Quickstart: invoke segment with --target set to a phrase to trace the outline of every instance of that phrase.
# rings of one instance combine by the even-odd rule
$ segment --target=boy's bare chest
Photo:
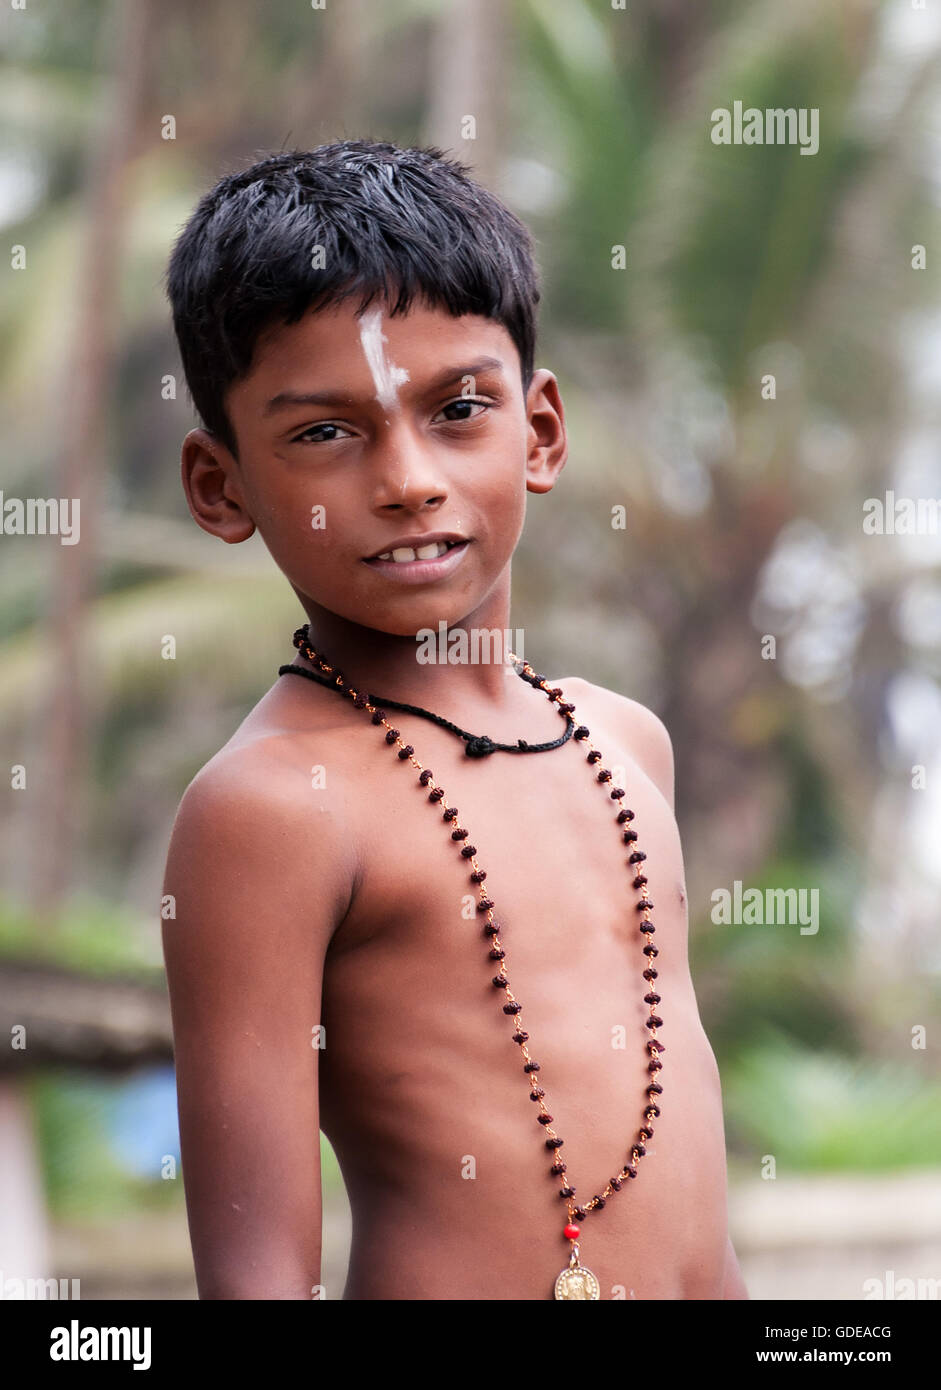
[[[335,934],[325,965],[322,1012],[327,1042],[320,1060],[321,1114],[364,1231],[396,1231],[399,1194],[408,1192],[409,1211],[435,1228],[434,1249],[471,1224],[494,1249],[493,1211],[515,1211],[521,1229],[543,1232],[545,1275],[558,1273],[558,1181],[550,1179],[522,1061],[494,977],[503,972],[523,1010],[521,1019],[579,1182],[605,1184],[637,1132],[649,1083],[643,945],[630,854],[640,847],[654,908],[665,1043],[669,1052],[669,1109],[649,1144],[644,1177],[647,1211],[638,1227],[638,1204],[614,1205],[592,1250],[612,1281],[629,1265],[629,1251],[680,1231],[674,1266],[713,1270],[723,1239],[725,1165],[716,1063],[700,1022],[687,963],[687,926],[682,854],[673,812],[614,731],[579,704],[580,712],[636,815],[637,844],[625,844],[615,802],[574,739],[549,753],[466,758],[459,740],[417,719],[399,725],[446,794],[442,804],[431,802],[411,763],[404,764],[378,740],[374,758],[345,772],[368,788],[358,847],[361,872],[350,910]],[[506,957],[492,960],[471,861],[459,851],[473,844]],[[469,831],[467,840],[451,839],[452,825]],[[699,1155],[694,1173],[683,1166],[690,1152]],[[456,820],[444,820],[443,805],[458,808]],[[663,1296],[675,1296],[680,1284],[667,1282]],[[427,1277],[438,1288],[442,1272],[435,1267]],[[471,1158],[477,1182],[465,1181]]]
[[[578,1036],[598,1032],[598,1045],[611,1047],[610,1030],[641,1025],[649,1010],[643,1002],[645,963],[634,879],[641,869],[649,879],[662,975],[694,1010],[687,964],[687,926],[682,854],[674,816],[663,797],[613,730],[585,711],[594,741],[616,781],[600,784],[583,745],[574,740],[539,755],[498,753],[480,760],[466,758],[461,741],[422,720],[399,720],[402,731],[446,795],[434,803],[411,763],[400,761],[377,736],[374,759],[360,769],[365,803],[359,848],[360,878],[349,913],[335,934],[325,973],[326,1007],[331,1014],[368,1010],[374,1030],[394,1022],[400,1038],[442,1008],[455,1026],[465,1015],[471,1026],[513,1032],[495,997],[493,977],[502,972],[526,1011],[527,1025]],[[479,903],[482,892],[491,900],[504,959],[493,959]],[[626,844],[617,817],[618,805],[633,809],[637,841]],[[610,798],[611,785],[623,786],[627,794],[620,804]],[[471,880],[475,862],[487,874],[482,886]],[[638,849],[648,856],[640,865],[628,862]],[[453,830],[467,830],[466,838],[453,839]]]
[[[552,921],[561,915],[593,919],[634,911],[638,894],[631,881],[641,869],[650,877],[650,895],[660,894],[663,908],[685,919],[682,855],[674,817],[662,795],[638,765],[630,749],[591,712],[592,742],[604,753],[603,763],[588,764],[586,745],[574,739],[548,752],[529,754],[494,753],[482,759],[465,757],[463,741],[425,721],[400,715],[400,732],[416,746],[415,758],[434,774],[429,787],[421,786],[413,763],[401,760],[376,737],[375,758],[361,766],[362,794],[356,799],[365,803],[360,859],[363,873],[351,914],[341,929],[342,945],[355,942],[358,929],[383,930],[397,906],[402,916],[413,917],[419,902],[444,924],[455,919],[467,922],[469,902],[482,891],[470,878],[475,863],[487,873],[486,892],[508,919],[526,902],[529,917],[535,904],[542,904]],[[635,811],[629,827],[616,821],[622,805]],[[628,856],[637,849],[648,855],[642,865],[631,866]],[[614,776],[606,785],[596,779],[599,767],[610,768]],[[609,796],[613,786],[623,787],[627,796],[619,802]],[[624,843],[624,830],[636,830],[637,843]],[[436,802],[428,792],[437,785],[445,794]],[[411,923],[421,936],[421,919]]]

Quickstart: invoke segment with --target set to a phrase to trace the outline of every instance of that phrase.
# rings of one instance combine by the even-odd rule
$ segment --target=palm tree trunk
[[[79,541],[75,544],[53,546],[54,566],[48,618],[50,670],[46,698],[38,710],[42,770],[31,840],[31,866],[28,894],[38,923],[52,921],[71,884],[83,816],[84,782],[90,719],[87,607],[97,573],[97,526],[106,446],[106,423],[115,359],[118,276],[125,221],[124,191],[138,126],[139,105],[153,17],[153,0],[116,0],[111,21],[103,24],[104,40],[112,50],[113,88],[101,103],[102,123],[88,160],[86,240],[80,257],[74,335],[65,371],[60,437],[64,442],[57,475],[57,496],[78,505]]]
[[[431,45],[426,115],[423,130],[423,140],[454,151],[461,160],[472,165],[475,178],[500,193],[500,158],[504,149],[504,133],[506,129],[508,70],[515,27],[511,22],[505,0],[461,0],[446,7],[436,24]],[[473,132],[469,137],[464,125],[468,117],[473,118]]]

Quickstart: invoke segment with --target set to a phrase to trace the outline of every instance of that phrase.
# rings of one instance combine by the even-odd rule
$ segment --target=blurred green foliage
[[[939,651],[907,642],[890,620],[915,567],[902,551],[860,551],[859,499],[892,484],[888,460],[905,453],[910,384],[897,346],[912,315],[937,307],[941,259],[913,275],[909,248],[937,234],[937,197],[916,144],[927,127],[930,44],[902,59],[886,38],[899,7],[796,0],[787,5],[604,6],[520,0],[507,8],[514,43],[490,45],[499,154],[486,176],[533,228],[546,281],[539,360],[559,375],[573,451],[555,495],[532,506],[514,566],[515,615],[541,669],[568,669],[648,703],[664,716],[676,749],[677,799],[690,885],[691,965],[703,1020],[721,1066],[731,1155],[753,1173],[766,1151],[793,1170],[893,1168],[939,1162],[937,1051],[915,1052],[903,1028],[937,1008],[935,978],[922,960],[886,959],[879,975],[862,961],[857,907],[881,880],[872,856],[872,807],[889,774],[877,755],[886,731],[885,691],[900,670],[939,679]],[[34,930],[17,835],[6,836],[9,893],[0,906],[0,953],[103,975],[159,968],[159,887],[169,828],[182,791],[274,678],[301,610],[257,539],[232,553],[194,527],[178,484],[179,441],[194,420],[184,393],[165,401],[160,383],[180,369],[159,282],[173,237],[198,197],[220,174],[269,150],[369,132],[407,143],[439,142],[473,165],[477,149],[422,125],[442,82],[431,41],[446,9],[418,0],[363,7],[356,81],[346,82],[351,47],[340,6],[314,31],[302,6],[207,4],[161,6],[133,157],[124,173],[130,231],[119,263],[120,345],[108,376],[102,456],[106,509],[88,625],[97,714],[86,768],[85,861],[54,935]],[[107,47],[117,5],[90,0],[7,20],[3,111],[10,145],[41,178],[41,195],[6,227],[8,244],[28,244],[32,274],[9,277],[0,312],[0,387],[7,414],[5,488],[50,496],[57,462],[74,423],[60,404],[87,344],[68,338],[90,210],[83,201],[115,55]],[[792,520],[812,519],[846,564],[871,629],[850,656],[842,694],[826,700],[756,655],[759,634],[776,632],[784,654],[805,613],[754,605],[759,575]],[[182,1201],[181,1184],[133,1181],[109,1159],[100,1123],[109,1084],[58,1073],[33,1083],[50,1199],[58,1211]],[[13,764],[39,729],[43,689],[62,674],[49,659],[50,549],[4,536],[0,550],[0,723]],[[789,147],[720,148],[710,142],[710,111],[739,97],[752,104],[819,107],[822,145],[812,159]],[[709,894],[739,878],[751,887],[819,888],[822,918],[814,937],[787,926],[718,926],[708,921]],[[875,127],[858,114],[867,81],[888,61],[895,98]],[[848,440],[850,463],[808,464],[821,420]],[[168,102],[179,123],[175,142],[157,136]],[[766,371],[780,376],[774,407],[758,394]],[[612,504],[628,506],[630,531],[611,531]],[[902,817],[881,859],[906,851]],[[337,1187],[336,1161],[324,1140],[324,1185]],[[20,829],[23,800],[12,797],[5,828]],[[164,633],[178,640],[173,661],[158,659]],[[626,273],[611,272],[614,246],[627,249]]]

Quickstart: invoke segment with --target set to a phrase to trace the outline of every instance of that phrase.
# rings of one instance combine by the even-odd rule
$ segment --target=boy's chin
[[[437,639],[447,631],[469,627],[474,609],[465,610],[464,605],[446,605],[440,598],[437,603],[413,604],[409,611],[391,612],[372,606],[351,611],[345,607],[342,611],[322,602],[314,601],[314,606],[333,613],[334,617],[361,628],[385,635],[411,639],[417,643],[433,637]]]
[[[437,637],[440,632],[462,627],[466,616],[462,612],[449,616],[439,610],[407,619],[381,616],[375,613],[369,613],[357,620],[361,626],[386,635],[413,639],[417,642],[426,639],[431,635]]]

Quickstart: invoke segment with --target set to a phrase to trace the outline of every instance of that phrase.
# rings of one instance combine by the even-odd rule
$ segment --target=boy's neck
[[[501,595],[491,595],[491,601],[446,630],[433,626],[436,658],[432,663],[418,660],[420,641],[415,635],[396,636],[354,623],[306,602],[312,646],[330,662],[341,669],[349,682],[358,688],[451,717],[459,710],[512,708],[526,689],[508,660],[508,650],[516,651],[509,630],[509,603]],[[447,634],[463,632],[467,659],[447,661]],[[472,641],[475,632],[493,634],[490,646]],[[296,664],[311,665],[299,653]],[[443,631],[445,643],[437,641]]]

